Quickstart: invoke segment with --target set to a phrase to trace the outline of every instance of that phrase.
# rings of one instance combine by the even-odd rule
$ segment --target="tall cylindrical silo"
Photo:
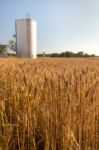
[[[16,43],[17,53],[17,57],[31,57],[36,58],[37,48],[37,25],[36,21],[29,19],[19,19],[17,20],[16,21]]]

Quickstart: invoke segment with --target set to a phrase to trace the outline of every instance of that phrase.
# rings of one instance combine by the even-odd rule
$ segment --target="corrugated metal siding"
[[[37,44],[36,35],[37,37],[36,32],[36,21],[35,21],[28,19],[23,19],[19,20],[16,20],[16,36],[17,40],[16,38],[17,46],[17,57],[32,57],[36,58]]]

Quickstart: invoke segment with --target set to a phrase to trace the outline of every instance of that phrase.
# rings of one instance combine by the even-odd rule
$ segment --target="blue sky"
[[[82,51],[86,52],[90,54],[94,53],[99,55],[99,0],[0,0],[0,42],[4,43],[8,43],[11,37],[15,32],[15,19],[25,18],[27,13],[29,13],[31,18],[37,21],[38,29],[38,34],[37,32],[38,38],[38,53],[40,53],[44,51],[47,53],[56,52],[61,52],[69,50],[75,52]]]

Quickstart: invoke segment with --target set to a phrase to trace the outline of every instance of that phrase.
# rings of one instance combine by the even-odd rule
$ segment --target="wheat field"
[[[48,58],[38,58],[37,60],[27,59],[6,58],[2,59],[1,57],[0,62],[0,150],[99,150],[99,60],[94,58],[94,59],[70,59],[54,58],[56,59]]]

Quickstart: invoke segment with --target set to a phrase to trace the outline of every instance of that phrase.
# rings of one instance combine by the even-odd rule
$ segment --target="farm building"
[[[10,49],[8,45],[7,50],[7,56],[16,56],[16,51]]]
[[[16,53],[17,57],[25,57],[36,58],[37,48],[37,25],[36,21],[29,19],[20,19],[16,20]]]

